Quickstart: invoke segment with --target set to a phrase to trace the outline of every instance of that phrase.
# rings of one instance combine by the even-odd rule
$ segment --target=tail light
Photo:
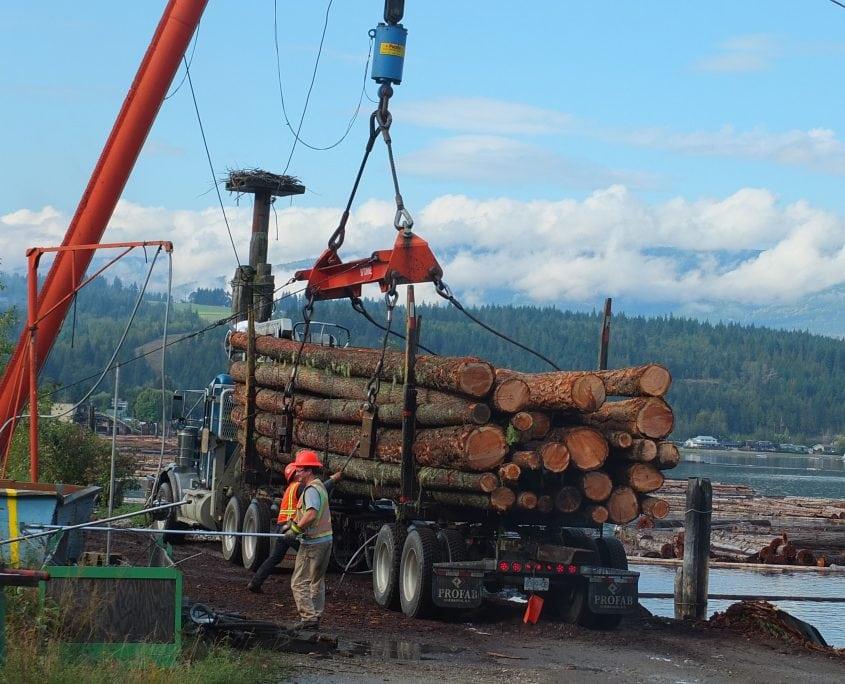
[[[498,565],[498,568],[500,572],[508,572],[510,569],[510,564],[506,561],[500,561]]]
[[[519,562],[513,562],[511,567],[512,567],[513,572],[517,572],[517,573],[522,571],[522,564]]]
[[[574,564],[570,564],[567,569],[568,574],[576,574],[577,572],[577,568]]]
[[[558,574],[562,574],[566,572],[566,566],[562,564],[557,564],[555,567],[555,572]]]

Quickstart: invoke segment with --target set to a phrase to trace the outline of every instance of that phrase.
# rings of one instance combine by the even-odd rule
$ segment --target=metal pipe
[[[280,533],[241,532],[197,529],[190,530],[172,530],[168,529],[165,534],[169,535],[189,535],[223,537],[256,537],[279,538],[285,535]],[[122,527],[114,528],[102,526],[92,526],[93,522],[84,528],[91,531],[106,531],[111,530],[117,532],[126,532],[146,534],[162,534],[163,531],[150,528],[124,528]],[[34,524],[27,527],[34,529],[44,529],[48,530],[47,534],[68,529],[61,526],[55,525]]]
[[[109,518],[113,516],[114,502],[115,474],[116,441],[117,433],[117,411],[119,391],[119,370],[120,366],[115,366],[114,387],[113,412],[113,420],[111,450],[108,513]],[[106,563],[110,565],[111,537],[111,531],[108,531],[106,541]]]
[[[38,421],[39,415],[37,391],[37,378],[38,374],[36,337],[37,325],[37,270],[40,253],[36,250],[29,250],[27,254],[28,260],[28,320],[29,342],[28,352],[29,370],[29,390],[30,408],[29,429],[30,451],[30,478],[33,483],[37,483],[39,471],[38,450]]]
[[[106,523],[137,516],[156,511],[164,510],[183,505],[188,503],[188,498],[178,502],[166,504],[120,515],[79,524],[68,526],[53,526],[31,525],[27,526],[30,528],[45,527],[55,527],[63,531],[68,531],[85,528],[102,523]],[[25,541],[50,535],[55,533],[56,529],[49,529],[45,532],[42,532],[29,535],[24,535],[14,538],[0,540],[0,546],[16,542]]]

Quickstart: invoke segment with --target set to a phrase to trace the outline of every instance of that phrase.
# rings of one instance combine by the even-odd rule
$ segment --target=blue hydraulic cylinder
[[[371,75],[372,79],[379,83],[390,83],[401,84],[403,69],[407,36],[407,30],[400,24],[389,25],[381,23],[370,32],[374,40],[373,57]]]

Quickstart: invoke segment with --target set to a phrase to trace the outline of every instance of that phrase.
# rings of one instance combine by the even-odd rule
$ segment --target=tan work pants
[[[301,544],[296,557],[295,565],[291,579],[291,588],[300,618],[305,621],[319,620],[323,613],[325,605],[325,576],[330,558],[332,542],[327,542],[316,544]]]

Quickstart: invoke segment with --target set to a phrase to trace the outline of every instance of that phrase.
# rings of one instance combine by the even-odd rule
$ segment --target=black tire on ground
[[[459,531],[452,529],[445,529],[439,531],[436,536],[439,546],[441,562],[462,562],[468,560],[468,552],[464,538]]]
[[[376,540],[373,559],[373,593],[377,604],[395,611],[400,608],[399,589],[399,574],[402,552],[407,534],[405,526],[399,523],[383,524]]]
[[[271,539],[267,537],[241,537],[241,554],[244,567],[254,572],[259,568],[269,555],[271,543]],[[243,518],[243,532],[250,532],[267,533],[271,532],[271,516],[269,507],[264,500],[254,499],[248,506]]]
[[[242,532],[244,516],[249,502],[244,498],[236,495],[230,498],[224,511],[222,526],[222,532]],[[238,536],[222,536],[221,541],[221,549],[224,559],[234,564],[243,565],[242,552],[242,538]]]
[[[586,626],[593,614],[588,611],[588,586],[584,577],[576,576],[552,584],[550,596],[550,612],[562,621],[571,624],[580,624]],[[595,538],[579,530],[565,530],[565,542],[577,548],[585,549],[592,552],[592,557],[589,562],[598,563],[599,554]],[[586,554],[581,554],[575,557],[580,564],[588,561]]]
[[[434,607],[432,592],[433,564],[440,561],[440,551],[436,534],[428,527],[416,527],[408,533],[402,552],[400,568],[399,594],[402,611],[407,617],[422,618],[432,615]]]
[[[623,545],[618,539],[611,537],[599,537],[595,541],[603,565],[610,568],[628,570],[628,565],[626,553]],[[624,616],[617,614],[590,614],[588,626],[595,629],[608,630],[616,629]]]
[[[177,514],[178,508],[174,507],[166,511],[167,517],[162,520],[153,520],[152,527],[162,531],[181,529],[182,527],[177,520]],[[161,503],[174,503],[174,498],[172,488],[168,481],[160,484],[156,497],[156,500]],[[184,541],[184,535],[165,533],[162,537],[163,541],[172,544],[177,544]]]

